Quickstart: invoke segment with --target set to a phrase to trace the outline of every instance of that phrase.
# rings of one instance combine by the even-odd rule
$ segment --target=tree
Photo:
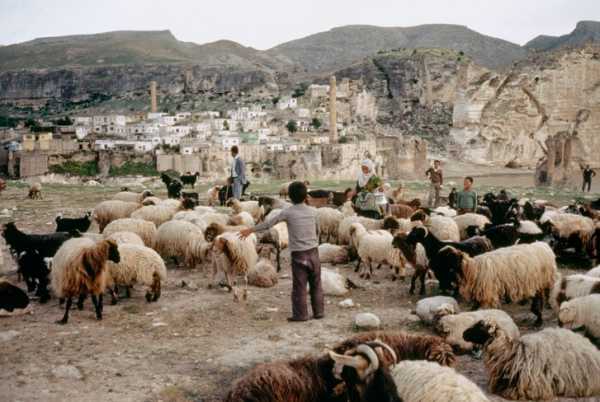
[[[322,125],[322,124],[321,120],[315,117],[316,118],[313,118],[311,122],[311,126],[315,128],[317,131]]]
[[[73,124],[73,120],[68,116],[65,116],[55,121],[55,124],[62,126],[68,126]]]
[[[273,97],[272,100],[273,105],[277,105],[278,101],[279,103],[280,97]]]
[[[223,130],[228,131],[230,129],[229,124],[227,120],[224,120],[223,123]]]
[[[298,131],[298,128],[297,123],[295,120],[291,120],[287,123],[286,127],[288,131],[292,134]]]
[[[305,93],[309,86],[309,84],[305,82],[301,83],[300,83],[296,89],[295,89],[293,94],[292,95],[293,99],[294,98],[302,97]]]

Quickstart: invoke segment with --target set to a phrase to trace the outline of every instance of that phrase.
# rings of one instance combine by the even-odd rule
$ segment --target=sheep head
[[[118,248],[118,244],[113,240],[106,240],[106,241],[108,245],[108,260],[113,262],[115,263],[119,263],[120,261],[120,254]]]
[[[142,193],[142,199],[144,199],[151,196],[154,196],[153,192],[150,190],[144,190]]]
[[[497,323],[492,319],[485,319],[479,321],[463,332],[463,339],[468,342],[478,345],[484,345],[494,338],[498,327]]]
[[[204,236],[207,242],[211,242],[217,238],[220,235],[225,232],[225,228],[221,225],[218,223],[214,222],[209,225],[206,229],[204,233]]]
[[[561,328],[576,329],[580,327],[582,323],[577,323],[576,317],[577,313],[576,308],[569,303],[571,302],[566,301],[561,304],[560,309],[558,315],[558,323]]]
[[[415,245],[418,243],[423,242],[428,235],[429,234],[427,228],[426,228],[422,226],[418,226],[413,228],[406,238],[406,241],[410,244]]]
[[[354,349],[349,350],[343,356],[332,351],[329,351],[329,356],[335,362],[333,370],[334,377],[340,380],[348,380],[348,378],[353,378],[365,383],[369,376],[379,369],[379,358],[373,348],[365,344],[361,344]]]

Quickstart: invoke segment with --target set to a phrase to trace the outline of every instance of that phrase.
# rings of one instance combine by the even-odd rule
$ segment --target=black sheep
[[[489,223],[484,226],[483,231],[476,227],[471,227],[467,228],[467,235],[472,236],[477,235],[484,236],[490,240],[494,248],[498,248],[511,246],[515,244],[519,238],[518,227],[513,223],[509,223],[497,225],[489,224]]]
[[[181,191],[183,187],[183,185],[179,179],[172,179],[167,186],[168,198],[170,198],[177,199],[181,197]]]
[[[21,289],[13,285],[6,281],[0,281],[0,310],[4,310],[12,313],[16,309],[22,309],[26,308],[29,304],[29,298],[25,292]]]
[[[193,188],[199,176],[199,173],[197,172],[194,174],[189,173],[191,172],[187,172],[187,174],[181,176],[180,178],[182,183],[185,188],[186,185],[190,185]]]
[[[41,303],[47,302],[50,298],[48,290],[49,279],[48,278],[50,272],[44,258],[35,250],[30,250],[20,254],[18,261],[18,273],[21,274],[26,283],[29,292],[36,290],[36,294],[39,298]]]
[[[86,232],[89,228],[92,222],[91,215],[91,211],[88,211],[83,217],[79,218],[63,218],[62,214],[58,215],[55,219],[56,223],[56,232],[74,232],[72,231]]]
[[[53,257],[60,246],[67,240],[71,238],[81,236],[77,232],[69,233],[65,232],[61,232],[46,234],[27,234],[19,230],[16,226],[14,222],[10,222],[4,225],[3,237],[5,238],[6,242],[14,253],[18,255],[22,252],[32,250],[37,250],[42,258],[47,257]]]
[[[523,206],[523,214],[524,216],[527,220],[538,221],[544,213],[545,211],[545,206],[541,205],[539,206],[527,201]]]

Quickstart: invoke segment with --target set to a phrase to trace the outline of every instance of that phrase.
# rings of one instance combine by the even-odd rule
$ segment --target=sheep
[[[36,290],[36,294],[39,298],[40,303],[46,303],[50,298],[48,287],[49,282],[48,278],[50,271],[43,256],[35,249],[31,249],[20,254],[18,260],[18,273],[22,276],[26,283],[29,292]]]
[[[140,204],[148,197],[152,197],[155,195],[149,190],[144,190],[140,193],[128,191],[122,191],[116,194],[112,198],[112,200],[118,200],[126,202],[132,202]]]
[[[51,275],[51,282],[52,288],[57,296],[62,299],[66,299],[65,313],[62,319],[56,322],[60,324],[67,324],[73,297],[80,296],[78,305],[82,307],[83,299],[87,293],[91,293],[97,319],[101,321],[103,308],[102,295],[106,288],[106,283],[108,275],[107,261],[118,263],[120,258],[117,244],[110,240],[104,240],[96,243],[86,238],[77,238],[65,242],[57,252],[53,260]]]
[[[91,217],[92,212],[88,211],[82,218],[63,218],[61,213],[55,218],[56,226],[56,232],[72,232],[74,231],[85,232],[89,229],[92,220]]]
[[[29,186],[28,197],[28,198],[33,199],[42,199],[42,187],[41,183],[34,183]]]
[[[468,236],[474,236],[478,235],[483,236],[490,240],[494,248],[508,247],[517,243],[519,236],[516,226],[510,223],[495,225],[490,224],[485,224],[483,230],[476,226],[469,226],[466,231]]]
[[[425,335],[419,334],[413,334],[402,331],[371,331],[356,335],[333,346],[332,350],[336,353],[343,354],[361,344],[378,340],[388,345],[395,353],[398,360],[427,360],[436,362],[444,366],[454,366],[456,361],[451,345],[438,336]]]
[[[358,222],[364,226],[368,230],[378,230],[383,228],[383,220],[376,220],[368,218],[356,216],[350,216],[344,218],[340,223],[338,229],[337,243],[341,245],[346,245],[350,244],[351,237],[350,236],[350,229],[351,225]]]
[[[207,190],[207,192],[208,206],[212,207],[218,205],[219,203],[219,192],[222,186],[213,186]]]
[[[102,233],[105,227],[114,220],[128,218],[137,209],[141,208],[140,204],[133,202],[128,202],[117,200],[108,200],[100,203],[94,208],[93,215],[94,218],[98,224],[100,233]]]
[[[218,274],[223,273],[225,277],[225,282],[221,284],[230,291],[234,290],[233,277],[243,274],[245,286],[241,297],[245,299],[247,295],[246,289],[248,282],[247,273],[254,268],[258,259],[256,251],[256,236],[252,235],[244,239],[240,238],[237,233],[229,232],[225,232],[215,238],[213,249],[213,266],[212,279],[211,283],[215,285],[215,280]],[[238,299],[235,292],[234,300]]]
[[[356,213],[354,209],[351,201],[346,201],[342,206],[340,209],[345,218],[346,217],[356,216]]]
[[[391,369],[391,375],[397,390],[397,394],[402,401],[419,402],[489,402],[489,400],[478,386],[470,380],[457,372],[452,368],[440,366],[438,363],[423,361],[401,361]]]
[[[488,383],[490,391],[508,399],[531,400],[546,400],[558,397],[569,397],[574,398],[600,395],[600,352],[587,338],[562,328],[548,328],[536,333],[525,335],[516,339],[512,338],[492,320],[481,320],[465,331],[463,336],[465,340],[479,345],[484,345],[484,362],[489,375]]]
[[[114,232],[109,235],[105,236],[106,239],[111,240],[118,244],[119,246],[123,244],[130,244],[144,246],[144,242],[140,236],[135,233],[128,231],[122,231],[120,232]]]
[[[19,230],[16,226],[14,222],[9,222],[4,225],[3,236],[7,244],[10,248],[17,256],[22,252],[31,250],[35,250],[40,254],[42,258],[49,257],[53,257],[56,252],[62,244],[70,238],[79,236],[79,234],[62,232],[46,234],[27,234]]]
[[[318,246],[319,258],[321,263],[341,264],[345,264],[355,259],[355,254],[349,246],[342,246],[326,243],[324,243]]]
[[[227,224],[233,226],[246,226],[251,227],[255,225],[255,222],[251,214],[245,211],[243,211],[239,213],[231,216]]]
[[[433,323],[437,313],[441,310],[450,314],[456,314],[460,312],[458,304],[454,298],[445,296],[435,296],[433,297],[425,298],[418,301],[416,305],[416,314],[425,324],[430,325]]]
[[[176,200],[179,204],[162,203],[158,205],[145,206],[133,212],[130,217],[136,219],[140,219],[154,223],[157,228],[162,224],[172,219],[175,214],[182,208],[189,209],[194,205],[189,203],[189,200],[185,200],[186,207]]]
[[[144,220],[132,218],[126,218],[113,221],[104,228],[103,235],[107,237],[117,232],[128,231],[137,234],[143,241],[146,246],[153,248],[156,240],[157,232],[156,226],[151,222]]]
[[[188,185],[189,185],[193,188],[194,187],[196,182],[199,177],[199,173],[197,171],[195,174],[191,174],[189,171],[187,175],[181,175],[181,181],[183,185],[183,186]]]
[[[411,244],[408,240],[408,235],[404,232],[397,232],[392,241],[392,246],[400,251],[400,259],[402,264],[407,263],[413,268],[414,272],[410,282],[409,294],[414,295],[417,278],[421,279],[421,290],[420,294],[425,294],[425,276],[429,268],[429,260],[427,257],[427,252],[421,243]]]
[[[319,222],[319,227],[320,231],[319,236],[319,242],[321,242],[323,237],[325,237],[327,242],[337,239],[339,225],[344,218],[344,215],[339,211],[335,209],[327,207],[317,208],[317,214]]]
[[[163,202],[164,201],[160,198],[155,196],[150,196],[145,198],[144,199],[141,203],[143,205],[141,206],[157,205]]]
[[[189,222],[181,220],[174,220],[166,222],[159,227],[156,234],[156,250],[165,258],[170,257],[175,258],[182,257],[186,266],[193,268],[204,260],[208,247],[203,233],[201,229],[195,225]]]
[[[408,219],[399,219],[389,216],[384,219],[382,229],[389,231],[394,235],[400,233],[408,233],[415,227],[422,225],[421,221],[411,221]]]
[[[582,253],[589,244],[595,230],[595,225],[593,219],[579,215],[568,213],[557,213],[553,214],[545,213],[540,220],[541,225],[551,232],[557,241],[555,249],[558,252],[570,247],[574,247],[577,253]]]
[[[292,204],[288,202],[283,200],[270,197],[260,196],[262,197],[258,197],[258,205],[264,209],[264,216],[268,215],[272,210],[279,209],[284,209],[292,205]]]
[[[287,248],[289,243],[289,235],[286,222],[280,222],[272,227],[267,231],[260,233],[257,238],[260,243],[273,245],[275,247],[277,266],[277,272],[281,272],[281,251]],[[266,217],[267,220],[278,215],[283,210],[279,209],[274,209]]]
[[[159,299],[161,292],[161,283],[166,282],[167,272],[164,262],[158,253],[152,249],[143,245],[129,244],[122,244],[117,247],[120,258],[119,263],[109,262],[107,263],[110,276],[110,283],[116,288],[113,294],[114,302],[116,302],[115,294],[117,286],[125,286],[129,296],[129,288],[137,283],[147,286],[146,298],[147,302],[154,302]]]
[[[459,229],[460,233],[460,239],[464,240],[468,238],[467,228],[471,226],[475,226],[480,229],[484,229],[485,225],[490,224],[490,220],[485,216],[473,213],[467,213],[462,215],[456,216],[453,218],[457,225]]]
[[[415,211],[415,209],[408,205],[400,204],[389,204],[389,213],[396,218],[400,218],[404,219],[409,218],[412,216]]]
[[[504,330],[507,335],[514,339],[518,338],[521,335],[519,329],[510,316],[505,311],[494,309],[483,309],[475,311],[465,312],[454,314],[446,308],[442,307],[435,313],[434,322],[434,326],[436,330],[453,348],[456,353],[470,353],[474,348],[474,344],[463,339],[463,332],[480,320],[487,319],[494,319],[498,326]]]
[[[553,287],[558,275],[555,255],[550,247],[545,243],[536,241],[536,243],[513,246],[485,253],[472,258],[466,254],[451,247],[447,247],[450,251],[448,258],[448,269],[458,277],[460,294],[467,301],[473,301],[484,307],[495,307],[499,306],[501,299],[507,299],[514,303],[532,299],[531,311],[537,316],[536,325],[542,325],[542,312],[545,295]]]
[[[258,401],[263,402],[311,402],[320,401],[341,402],[348,401],[345,394],[336,397],[336,387],[342,382],[334,377],[333,371],[334,363],[327,353],[319,356],[307,356],[293,360],[269,362],[256,365],[242,377],[234,382],[230,390],[225,397],[224,402]]]
[[[435,208],[433,211],[433,213],[443,216],[453,218],[457,216],[457,211],[454,209],[448,206],[442,206]]]
[[[336,271],[325,268],[321,268],[321,279],[323,294],[327,296],[343,296],[348,293],[348,282],[345,277]]]
[[[558,317],[559,326],[565,328],[573,330],[584,329],[586,336],[592,339],[596,340],[600,339],[600,294],[592,294],[586,296],[578,297],[571,300],[563,302],[560,306]]]
[[[214,212],[212,213],[200,214],[197,218],[187,220],[200,228],[204,233],[211,224],[216,224],[226,226],[228,226],[229,216],[219,213]]]
[[[551,291],[549,300],[552,308],[557,314],[561,304],[572,299],[585,296],[592,294],[600,294],[600,278],[580,274],[576,274],[563,277],[555,283]]]
[[[211,223],[204,232],[204,236],[207,242],[213,242],[216,237],[226,232],[238,232],[244,229],[248,228],[248,226],[241,225],[241,226],[222,225],[217,223]]]
[[[461,236],[459,228],[457,224],[454,220],[455,219],[442,216],[432,216],[426,221],[425,225],[431,232],[435,237],[442,241],[449,241],[458,242],[461,240]]]
[[[25,313],[29,311],[30,301],[26,293],[21,289],[5,280],[0,278],[0,316],[16,315]]]
[[[193,212],[195,212],[200,215],[203,215],[209,213],[213,213],[217,212],[213,207],[207,206],[203,206],[199,205],[194,207]]]
[[[585,273],[586,276],[590,276],[598,278],[600,278],[600,266],[598,266],[594,268]]]
[[[238,214],[243,211],[249,212],[252,216],[255,222],[259,222],[262,220],[264,213],[264,209],[258,205],[258,201],[243,201],[243,202],[233,198],[231,198],[227,201],[226,206],[232,208],[234,214]]]
[[[399,270],[404,267],[399,261],[398,257],[399,253],[396,249],[392,248],[392,244],[393,236],[388,232],[383,230],[369,231],[360,223],[355,223],[351,225],[350,233],[351,237],[351,246],[357,250],[358,256],[358,263],[355,271],[360,272],[360,277],[368,279],[373,274],[372,262],[377,262],[379,266],[385,263],[396,269],[396,273],[400,273],[404,277],[404,273]],[[368,270],[360,271],[360,267],[364,261]]]
[[[271,251],[270,247],[261,247],[259,254],[260,258],[256,265],[248,270],[248,283],[253,286],[264,288],[269,288],[275,286],[278,282],[277,272],[270,260]]]

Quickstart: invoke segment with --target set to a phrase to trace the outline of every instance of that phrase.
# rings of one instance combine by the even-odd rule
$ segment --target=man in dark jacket
[[[242,194],[243,187],[247,182],[245,175],[245,165],[243,161],[239,155],[239,150],[237,146],[233,146],[231,149],[232,160],[231,171],[230,175],[232,186],[233,198],[240,199]]]
[[[585,192],[587,186],[587,192],[591,191],[592,178],[596,175],[595,170],[591,169],[589,165],[585,165],[587,166],[583,170],[582,168],[583,179],[582,192]]]

